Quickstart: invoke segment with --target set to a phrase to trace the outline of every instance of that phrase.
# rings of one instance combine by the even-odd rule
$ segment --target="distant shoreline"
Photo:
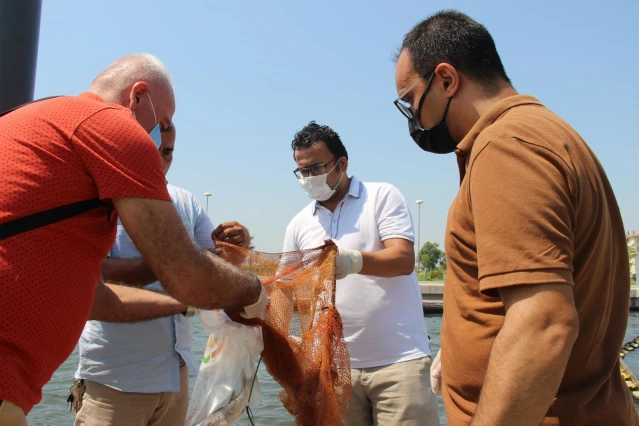
[[[420,291],[421,289],[423,310],[424,314],[443,314],[443,295],[444,281],[419,281]],[[639,286],[631,286],[630,291],[630,307],[629,312],[635,312],[639,311]]]

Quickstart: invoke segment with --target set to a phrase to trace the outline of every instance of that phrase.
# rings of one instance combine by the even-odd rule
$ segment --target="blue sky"
[[[395,98],[393,53],[413,25],[441,8],[457,8],[485,25],[492,34],[511,80],[518,92],[532,94],[576,128],[598,156],[607,171],[619,203],[627,231],[639,230],[639,141],[636,134],[639,121],[639,52],[636,26],[639,4],[636,0],[591,1],[479,2],[473,0],[441,2],[409,1],[231,1],[123,1],[95,2],[67,0],[43,2],[36,90],[35,97],[59,94],[76,94],[86,90],[94,76],[116,58],[130,53],[147,52],[157,55],[170,69],[176,83],[177,112],[174,118],[178,133],[175,158],[168,180],[195,193],[205,205],[204,191],[212,192],[209,213],[215,223],[236,219],[250,228],[258,250],[280,252],[286,224],[308,201],[291,172],[295,168],[290,147],[293,134],[311,120],[329,125],[339,133],[350,155],[349,171],[365,181],[387,181],[397,186],[408,200],[416,222],[415,200],[422,199],[421,240],[443,243],[447,210],[458,189],[458,172],[454,155],[438,156],[421,152],[408,136],[406,121],[392,105]]]

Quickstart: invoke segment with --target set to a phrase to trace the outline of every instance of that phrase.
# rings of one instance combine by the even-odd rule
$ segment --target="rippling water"
[[[66,407],[66,400],[69,389],[73,381],[73,375],[77,367],[78,359],[77,348],[69,358],[56,372],[51,380],[44,388],[42,401],[33,409],[28,418],[29,426],[53,426],[72,425],[74,416]],[[281,405],[278,399],[280,388],[270,377],[262,366],[259,371],[258,376],[263,395],[263,404],[255,415],[256,425],[295,425],[292,418]],[[439,348],[439,333],[441,322],[441,315],[426,315],[424,319],[431,339],[431,348],[435,354]],[[202,353],[208,337],[202,332],[200,322],[195,320],[194,350],[196,354]],[[625,342],[639,335],[639,313],[631,313],[629,319]],[[639,374],[639,353],[631,353],[624,358],[627,364],[635,374]],[[441,399],[439,399],[440,418],[442,426],[447,424]],[[235,423],[241,425],[249,425],[247,417],[243,417]],[[191,391],[195,382],[191,377],[190,383]]]

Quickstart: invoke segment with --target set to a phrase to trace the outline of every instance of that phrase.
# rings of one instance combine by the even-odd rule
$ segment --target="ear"
[[[345,158],[347,157],[342,156],[338,161],[340,170],[345,173],[347,171],[348,167],[348,160]]]
[[[129,107],[133,112],[136,109],[141,97],[148,92],[148,84],[144,81],[138,81],[132,85],[129,95]]]
[[[454,96],[459,87],[460,81],[460,76],[457,70],[451,65],[447,63],[440,63],[435,70],[435,74],[439,77],[437,82],[436,82],[443,93],[445,97],[449,98]]]

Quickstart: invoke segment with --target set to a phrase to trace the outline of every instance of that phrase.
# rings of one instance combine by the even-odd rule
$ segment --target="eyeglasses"
[[[331,164],[335,160],[339,158],[335,157],[326,163],[320,163],[313,165],[309,167],[299,168],[295,169],[293,172],[298,179],[300,179],[311,176],[317,176],[325,174],[328,172],[327,166]]]
[[[427,86],[428,87],[434,75],[435,69],[424,74],[393,102],[398,109],[406,118],[410,120],[414,118],[415,113],[411,105],[407,102],[402,99],[415,88],[427,75],[432,74],[428,81]]]

